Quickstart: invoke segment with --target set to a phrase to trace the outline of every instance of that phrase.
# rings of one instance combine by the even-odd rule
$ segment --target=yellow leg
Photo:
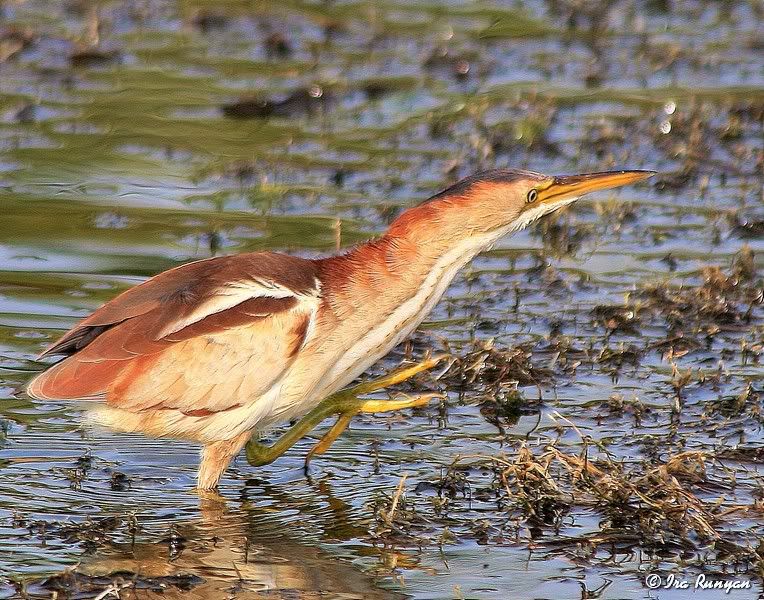
[[[429,369],[438,364],[443,357],[434,357],[412,366],[404,368],[377,379],[357,385],[329,396],[302,418],[270,447],[251,439],[246,446],[247,461],[253,466],[261,466],[271,463],[288,451],[293,445],[329,416],[340,415],[337,421],[306,457],[306,467],[312,456],[324,453],[347,427],[354,416],[360,413],[374,413],[387,412],[425,405],[435,397],[442,397],[438,394],[426,394],[421,396],[390,400],[375,400],[359,398],[360,394],[369,393],[406,380],[423,371]]]
[[[340,415],[336,422],[331,428],[308,453],[305,458],[305,466],[308,466],[313,456],[325,453],[338,437],[346,430],[355,414],[353,413],[345,413]]]

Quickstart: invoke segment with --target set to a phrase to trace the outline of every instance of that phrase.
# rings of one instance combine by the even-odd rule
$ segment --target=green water
[[[762,447],[758,394],[763,390],[761,365],[740,350],[764,344],[761,303],[752,299],[749,318],[673,359],[679,369],[720,375],[715,386],[689,385],[680,417],[672,416],[672,366],[658,342],[672,335],[665,319],[643,315],[635,329],[609,332],[593,308],[618,305],[646,285],[698,287],[703,266],[728,267],[746,242],[755,253],[763,252],[764,8],[760,1],[353,2],[150,0],[135,2],[0,2],[0,597],[50,597],[53,584],[44,579],[73,567],[84,576],[136,573],[154,582],[121,597],[187,597],[258,597],[575,598],[643,598],[645,572],[741,571],[756,584],[734,598],[757,597],[759,567],[726,562],[718,545],[692,536],[682,549],[641,539],[624,546],[570,542],[612,528],[611,518],[594,506],[575,506],[554,525],[535,523],[493,501],[490,476],[478,467],[448,503],[429,487],[459,455],[513,455],[522,439],[536,452],[552,440],[577,455],[587,435],[625,464],[657,464],[676,451]],[[554,373],[542,386],[520,386],[521,397],[536,403],[501,431],[480,412],[483,391],[449,389],[446,407],[360,418],[305,477],[301,463],[311,439],[271,466],[255,470],[240,456],[220,485],[226,504],[201,502],[192,491],[199,450],[192,445],[83,428],[73,405],[32,401],[16,390],[44,366],[33,359],[46,344],[113,295],[169,267],[210,255],[270,249],[311,257],[379,234],[400,209],[476,170],[508,165],[556,174],[633,167],[660,171],[651,183],[599,195],[504,241],[469,266],[413,339],[415,352],[447,346],[459,355],[488,338],[501,350],[527,343],[535,365]],[[760,461],[709,460],[707,478],[694,492],[707,501],[754,507],[763,485]],[[384,533],[375,517],[375,504],[391,496],[405,473],[406,508],[419,516],[407,537]],[[720,528],[739,547],[755,548],[764,523],[753,508]],[[70,577],[63,597],[93,597],[117,580]],[[550,345],[557,331],[579,349],[579,369],[566,368]],[[603,408],[614,393],[649,408],[641,421]],[[633,344],[641,359],[616,371],[601,358]],[[710,405],[739,397],[751,382],[740,414],[707,411]],[[406,349],[400,347],[373,372],[396,366]],[[656,597],[682,599],[688,592],[663,590]]]

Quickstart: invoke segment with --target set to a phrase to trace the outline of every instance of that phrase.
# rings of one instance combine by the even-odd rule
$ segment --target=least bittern
[[[192,440],[203,445],[197,488],[214,489],[231,460],[246,445],[249,462],[259,465],[273,461],[327,416],[340,416],[311,454],[324,452],[358,412],[383,412],[425,404],[433,395],[385,401],[363,399],[362,395],[405,379],[434,365],[434,359],[344,391],[340,391],[409,335],[432,309],[461,267],[497,240],[576,200],[585,193],[633,183],[654,174],[648,171],[618,171],[554,177],[520,170],[502,169],[475,174],[401,214],[384,235],[340,255],[311,260],[267,252],[218,257],[194,262],[166,271],[119,295],[70,330],[40,356],[59,354],[67,356],[28,384],[28,395],[40,399],[88,400],[92,419],[118,430]],[[271,448],[249,439],[264,428],[299,417],[303,418]]]

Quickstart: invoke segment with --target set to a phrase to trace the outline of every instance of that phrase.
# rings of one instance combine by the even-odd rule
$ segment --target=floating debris
[[[509,349],[496,348],[492,339],[478,343],[476,347],[460,357],[453,357],[451,367],[438,379],[450,388],[460,390],[475,389],[476,384],[485,390],[498,391],[504,388],[515,388],[516,386],[539,385],[551,380],[552,374],[550,370],[534,366],[531,361],[533,351],[527,346],[520,346]]]
[[[124,589],[150,591],[162,594],[172,588],[182,591],[187,592],[204,582],[203,578],[195,575],[187,574],[152,577],[145,577],[137,573],[129,572],[115,572],[107,575],[95,576],[86,575],[75,570],[67,570],[60,574],[48,578],[36,585],[29,586],[26,591],[32,598],[41,597],[48,597],[51,592],[55,594],[62,594],[66,597],[70,597],[73,592],[79,597],[97,598],[121,597],[119,592]],[[42,596],[46,591],[48,595]]]
[[[229,17],[223,12],[218,12],[206,10],[198,10],[193,16],[190,21],[193,26],[197,28],[203,33],[208,34],[217,31],[221,31],[226,29],[230,23]]]
[[[267,56],[272,59],[285,59],[291,56],[293,52],[293,48],[286,35],[280,32],[273,32],[267,36],[264,42],[265,51]]]
[[[15,57],[25,50],[29,48],[34,44],[38,37],[36,33],[31,29],[11,26],[0,31],[0,64],[1,64]]]
[[[232,118],[245,119],[275,117],[291,117],[316,114],[325,108],[328,101],[327,91],[321,86],[315,84],[308,87],[296,90],[282,98],[261,99],[256,97],[252,98],[244,98],[234,103],[223,106],[222,111],[225,116]]]
[[[72,66],[79,68],[104,66],[108,64],[119,60],[120,56],[119,52],[115,50],[104,50],[93,47],[89,47],[78,50],[69,55],[69,59]]]

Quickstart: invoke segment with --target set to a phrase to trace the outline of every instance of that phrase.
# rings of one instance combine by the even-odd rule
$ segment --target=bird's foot
[[[406,397],[387,400],[364,399],[358,396],[376,391],[409,379],[419,373],[436,366],[445,356],[435,356],[411,366],[400,369],[382,377],[362,383],[327,397],[302,418],[271,446],[267,446],[252,439],[246,444],[246,454],[248,462],[253,466],[261,466],[271,463],[288,451],[293,445],[329,416],[339,415],[337,421],[310,451],[305,460],[306,467],[313,456],[323,454],[347,427],[354,416],[360,413],[377,413],[393,411],[425,405],[442,394],[431,393],[413,397]]]
[[[352,408],[345,409],[331,428],[307,454],[305,460],[306,469],[314,456],[325,453],[336,439],[347,429],[353,417],[360,413],[382,413],[427,405],[434,398],[444,398],[441,393],[429,393],[423,395],[386,400],[371,400],[359,398],[354,399],[357,404]]]
[[[386,375],[369,381],[363,382],[344,391],[357,396],[363,394],[374,392],[407,380],[422,372],[433,368],[446,358],[446,355],[438,355],[427,358],[419,363],[396,370]]]

